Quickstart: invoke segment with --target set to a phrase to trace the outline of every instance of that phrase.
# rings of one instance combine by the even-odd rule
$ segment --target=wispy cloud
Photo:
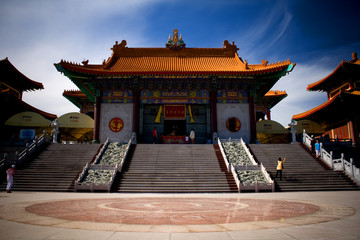
[[[285,90],[288,95],[285,99],[276,105],[272,110],[272,119],[279,122],[286,127],[291,120],[293,115],[301,113],[311,109],[327,101],[327,97],[326,93],[318,92],[313,92],[305,91],[308,85],[317,81],[327,76],[332,71],[327,68],[322,68],[316,65],[310,65],[298,64],[293,71],[286,76],[282,78],[274,85],[273,90]]]
[[[269,58],[269,54],[273,51],[274,48],[278,48],[278,46],[275,46],[287,30],[292,19],[292,13],[288,10],[286,2],[278,1],[274,3],[276,4],[271,4],[267,10],[265,15],[265,11],[261,13],[251,26],[249,26],[245,32],[238,36],[244,58],[250,61],[259,61],[259,58],[267,58],[271,61],[276,61]],[[277,50],[281,52],[281,48]]]
[[[1,12],[0,19],[0,34],[1,58],[8,57],[18,70],[31,79],[43,83],[45,90],[33,92],[25,92],[23,98],[26,102],[42,110],[59,115],[72,111],[79,111],[75,106],[61,95],[65,89],[78,89],[72,82],[57,71],[53,64],[58,62],[62,59],[78,62],[88,59],[93,63],[101,63],[103,59],[110,57],[111,53],[110,47],[118,40],[126,39],[134,45],[140,45],[142,41],[146,41],[143,32],[147,25],[146,19],[139,13],[159,1],[140,0],[126,1],[107,0],[103,1],[38,1],[0,1]]]

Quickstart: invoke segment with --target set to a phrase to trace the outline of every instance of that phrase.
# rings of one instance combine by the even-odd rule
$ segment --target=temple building
[[[320,124],[325,131],[324,137],[325,136],[330,139],[347,140],[345,141],[351,140],[354,144],[359,145],[360,141],[360,112],[357,108],[360,104],[360,61],[358,58],[356,53],[352,53],[352,61],[347,61],[343,60],[331,74],[324,78],[314,83],[308,85],[307,90],[310,91],[319,91],[326,92],[328,97],[327,101],[320,105],[303,113],[298,114],[293,116],[293,119],[297,121],[305,119],[311,120]]]
[[[47,113],[30,105],[22,100],[23,92],[30,91],[40,90],[44,88],[42,83],[30,79],[16,69],[16,67],[6,58],[0,61],[0,100],[1,112],[0,119],[1,143],[6,142],[15,136],[18,138],[20,128],[25,129],[32,128],[37,130],[36,134],[42,134],[41,128],[50,127],[50,122],[58,117],[55,114]]]
[[[247,142],[254,142],[256,138],[256,120],[266,117],[270,120],[270,109],[288,95],[283,91],[270,91],[276,82],[294,68],[295,64],[288,60],[271,64],[264,60],[257,64],[249,64],[238,55],[238,49],[235,44],[224,41],[222,48],[187,48],[182,38],[175,29],[164,48],[129,48],[125,39],[120,43],[116,42],[112,48],[113,54],[101,64],[90,64],[88,59],[80,64],[62,60],[58,63],[54,64],[56,68],[71,80],[82,91],[65,91],[63,95],[90,116],[94,115],[95,124],[94,131],[94,140],[103,142],[108,138],[120,141],[126,141],[132,138],[136,138],[138,142],[152,143],[152,131],[155,127],[164,142],[175,143],[182,143],[189,134],[190,130],[194,128],[196,135],[196,143],[206,143],[209,139],[224,138],[242,138]]]

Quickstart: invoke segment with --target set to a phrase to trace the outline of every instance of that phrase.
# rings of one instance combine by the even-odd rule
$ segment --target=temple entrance
[[[164,136],[185,136],[186,134],[186,120],[164,120]]]
[[[155,121],[161,105],[157,104],[140,104],[139,134],[139,143],[152,143],[152,132],[155,126],[159,137],[159,143],[185,143],[185,136],[189,136],[191,128],[195,130],[196,136],[195,143],[200,144],[204,144],[211,138],[210,125],[210,106],[205,104],[191,105],[193,120],[192,122],[189,114],[188,107],[186,109],[186,119],[164,119],[164,108],[161,114],[159,123]]]

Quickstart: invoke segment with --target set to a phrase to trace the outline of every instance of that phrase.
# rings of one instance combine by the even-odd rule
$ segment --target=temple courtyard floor
[[[16,192],[10,193],[0,192],[0,239],[76,239],[97,240],[101,239],[112,240],[120,239],[153,240],[201,239],[212,240],[263,239],[360,239],[360,191],[338,191],[336,192],[304,192],[270,193],[214,194],[129,194],[107,193],[60,193],[38,192]]]

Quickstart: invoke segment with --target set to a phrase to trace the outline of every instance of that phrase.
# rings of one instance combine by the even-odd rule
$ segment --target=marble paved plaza
[[[104,239],[108,240],[123,239],[155,239],[159,240],[196,239],[216,240],[259,239],[360,239],[360,191],[351,192],[315,192],[216,194],[131,194],[87,193],[48,193],[26,192],[0,193],[0,239]]]

